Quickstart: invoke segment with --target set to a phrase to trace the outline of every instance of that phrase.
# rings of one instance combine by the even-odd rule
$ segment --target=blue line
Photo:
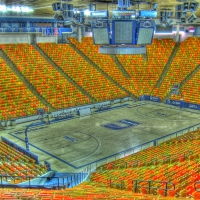
[[[97,110],[93,112],[97,113],[106,112],[107,111],[121,108],[128,106],[130,106],[130,104],[123,104],[125,105],[111,107],[109,108],[107,108],[103,110]]]
[[[159,106],[170,109],[177,110],[185,112],[194,113],[195,114],[199,114],[197,112],[193,112],[189,110],[181,110],[176,107],[173,108],[166,106],[165,105],[174,106],[175,106],[175,105],[163,103],[164,105],[163,105],[159,104]],[[154,105],[155,107],[155,104],[149,103],[150,105]],[[158,103],[160,102],[156,102],[154,103]],[[191,108],[187,108],[185,109],[189,109]],[[195,111],[200,111],[198,110],[197,110]],[[185,107],[184,106],[184,108],[185,108]]]
[[[180,130],[169,134],[158,138],[147,142],[137,146],[127,149],[111,155],[100,159],[84,165],[80,166],[79,167],[79,168],[95,163],[106,159],[117,155],[120,154],[127,152],[127,151],[135,149],[142,146],[150,143],[156,140],[160,140],[161,139],[172,135],[176,133],[179,133],[180,132],[188,129],[195,126],[200,125],[200,123],[199,123],[197,124],[196,124],[192,126],[190,126],[186,128]]]
[[[31,146],[49,155],[64,163],[76,169],[80,168],[81,167],[77,167],[67,162],[52,154],[34,145],[30,143],[29,143]],[[23,139],[19,138],[11,133],[9,133],[9,134],[18,139],[24,142],[25,142]]]
[[[147,142],[137,146],[133,147],[130,148],[116,153],[103,158],[97,160],[86,164],[81,166],[77,167],[67,162],[52,154],[34,145],[33,146],[30,142],[30,145],[39,150],[49,155],[66,164],[76,169],[78,169],[89,165],[92,164],[96,163],[114,156],[127,152],[127,151],[135,149],[150,143],[156,140],[160,140],[161,139],[172,135],[176,133],[178,133],[182,131],[186,130],[195,126],[200,125],[200,123],[193,125],[175,132],[169,134],[158,138]],[[22,141],[24,142],[24,140],[20,138],[19,138],[16,136],[12,135],[12,133],[8,133],[11,135],[16,138],[17,138]]]
[[[176,133],[178,133],[182,131],[186,130],[195,126],[200,125],[200,123],[193,125],[188,127],[175,132],[173,132],[169,134],[158,138],[147,142],[137,146],[133,147],[130,148],[116,153],[103,158],[97,160],[86,164],[81,166],[77,167],[69,163],[54,155],[34,145],[30,143],[31,146],[47,154],[48,155],[49,155],[62,162],[72,167],[73,168],[77,169],[87,166],[91,164],[93,164],[106,159],[112,157],[113,157],[120,154],[127,152],[127,151],[135,149],[150,143],[154,141],[156,141],[172,135]],[[24,140],[20,138],[16,137],[18,136],[13,135],[13,133],[9,133],[9,134],[18,139],[24,142]],[[165,107],[164,105],[163,107]],[[171,107],[170,109],[172,109]],[[189,110],[188,112],[190,112]],[[55,121],[54,123],[56,123]]]

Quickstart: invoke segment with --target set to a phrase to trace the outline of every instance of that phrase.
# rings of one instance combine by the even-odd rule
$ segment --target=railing
[[[86,178],[88,174],[88,173],[83,171],[81,172],[64,177],[41,177],[21,176],[14,176],[0,175],[0,187],[11,188],[35,188],[54,189],[60,189],[71,188],[83,182]],[[50,182],[50,183],[47,182],[51,181]]]
[[[174,190],[175,190],[175,186],[173,182],[167,181],[169,182],[163,181],[159,181],[143,180],[133,180],[132,183],[132,187],[133,185],[134,192],[138,192],[136,191],[141,188],[144,188],[148,191],[145,191],[149,194],[151,193],[151,189],[156,190],[154,189],[158,190],[159,189],[163,191],[165,196],[167,196],[167,194],[168,190],[172,190],[172,189],[169,189],[169,185],[173,186],[173,189]],[[146,183],[147,186],[142,186],[138,185],[141,183]],[[161,184],[161,187],[156,186],[158,187],[156,187],[152,185],[155,184]]]
[[[146,166],[147,164],[148,166],[157,164],[162,163],[169,163],[169,164],[171,163],[173,159],[179,159],[183,158],[185,159],[189,158],[189,156],[193,154],[193,151],[187,150],[189,151],[181,152],[183,153],[174,154],[170,154],[157,157],[152,158],[150,162],[145,162]],[[139,165],[145,161],[141,160],[135,160],[132,162],[124,162],[123,164],[113,163],[111,166],[112,169],[115,169],[115,167],[122,169],[132,167],[136,167],[141,166]]]
[[[200,192],[199,186],[198,188],[195,186],[199,184],[200,186],[200,181],[196,181],[194,184],[194,187],[195,191]]]
[[[194,152],[189,150],[187,151],[176,154],[170,154],[157,157],[153,158],[151,161],[155,163],[164,162],[166,161],[169,162],[169,165],[173,159],[177,159],[182,158],[187,159],[190,155],[194,154],[192,153]]]
[[[97,168],[101,166],[109,163],[118,159],[123,158],[127,156],[138,152],[151,147],[159,145],[164,142],[172,139],[183,135],[189,132],[191,132],[199,129],[200,127],[200,123],[194,125],[178,131],[172,133],[150,141],[123,151],[106,157],[98,160],[91,163],[87,166],[91,171],[88,172],[96,171]]]
[[[155,190],[159,191],[158,190],[162,191],[162,192],[165,197],[170,189],[171,192],[171,190],[175,191],[175,185],[173,182],[167,181],[159,181],[145,180],[141,180],[137,179],[139,180],[132,180],[132,191],[136,193],[139,192],[138,189],[144,188],[146,194],[150,194],[155,191]],[[110,188],[114,188],[124,190],[126,189],[126,185],[124,180],[121,180],[116,178],[112,179],[114,178],[107,180],[108,185]],[[139,184],[144,183],[141,185]],[[153,191],[152,190],[153,188]]]

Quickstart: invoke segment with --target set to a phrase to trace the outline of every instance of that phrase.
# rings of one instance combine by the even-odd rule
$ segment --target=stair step
[[[90,99],[92,103],[95,103],[95,101],[93,97],[83,88],[80,86],[69,76],[49,57],[38,45],[34,45],[35,49],[39,52],[41,56],[43,56],[45,60],[51,64],[60,74],[64,77],[73,85],[79,90],[86,96]]]
[[[101,69],[91,60],[80,50],[74,45],[75,44],[70,43],[70,46],[78,53],[86,60],[97,70],[101,73],[109,80],[114,84],[120,88],[122,90],[123,90],[129,94],[129,96],[135,99],[137,99],[137,97],[135,95],[131,93],[123,87],[116,81]]]
[[[4,59],[6,63],[10,68],[18,77],[26,86],[37,98],[39,100],[48,108],[49,108],[49,111],[53,111],[54,110],[52,106],[47,101],[35,88],[26,78],[18,69],[16,65],[12,62],[5,52],[1,49],[0,52],[0,56]]]

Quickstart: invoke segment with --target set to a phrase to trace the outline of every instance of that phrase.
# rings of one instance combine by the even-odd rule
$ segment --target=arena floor
[[[162,103],[156,103],[148,101],[142,102],[130,102],[130,101],[123,104],[120,104],[114,109],[107,110],[103,112],[94,112],[91,116],[79,117],[56,123],[51,124],[40,129],[36,128],[28,133],[30,145],[30,151],[37,154],[41,163],[45,160],[51,163],[53,169],[62,172],[74,172],[81,171],[88,164],[103,158],[141,144],[196,124],[200,123],[200,112],[195,110],[187,109],[180,110],[180,108],[174,106],[170,106]],[[25,147],[24,138],[24,130],[27,124],[22,124],[8,130],[1,131],[0,134],[21,146]]]

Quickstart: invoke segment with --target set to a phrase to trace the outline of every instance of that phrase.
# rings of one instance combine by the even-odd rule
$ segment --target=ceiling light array
[[[29,7],[25,6],[10,6],[0,5],[0,12],[11,12],[9,11],[14,12],[24,12],[22,13],[29,12],[33,12],[33,9]]]
[[[173,15],[173,11],[172,13],[171,11],[166,9],[165,11],[165,9],[161,11],[160,14],[160,21],[162,26],[172,25],[173,21],[172,19]]]
[[[177,5],[175,9],[176,9],[177,13],[176,14],[176,18],[179,19],[182,24],[186,24],[187,20],[189,24],[190,23],[193,23],[197,18],[194,12],[197,11],[198,7],[199,7],[199,3],[194,0],[190,0],[192,1],[185,2],[181,5]],[[188,12],[192,12],[190,16],[186,19],[187,15]]]

